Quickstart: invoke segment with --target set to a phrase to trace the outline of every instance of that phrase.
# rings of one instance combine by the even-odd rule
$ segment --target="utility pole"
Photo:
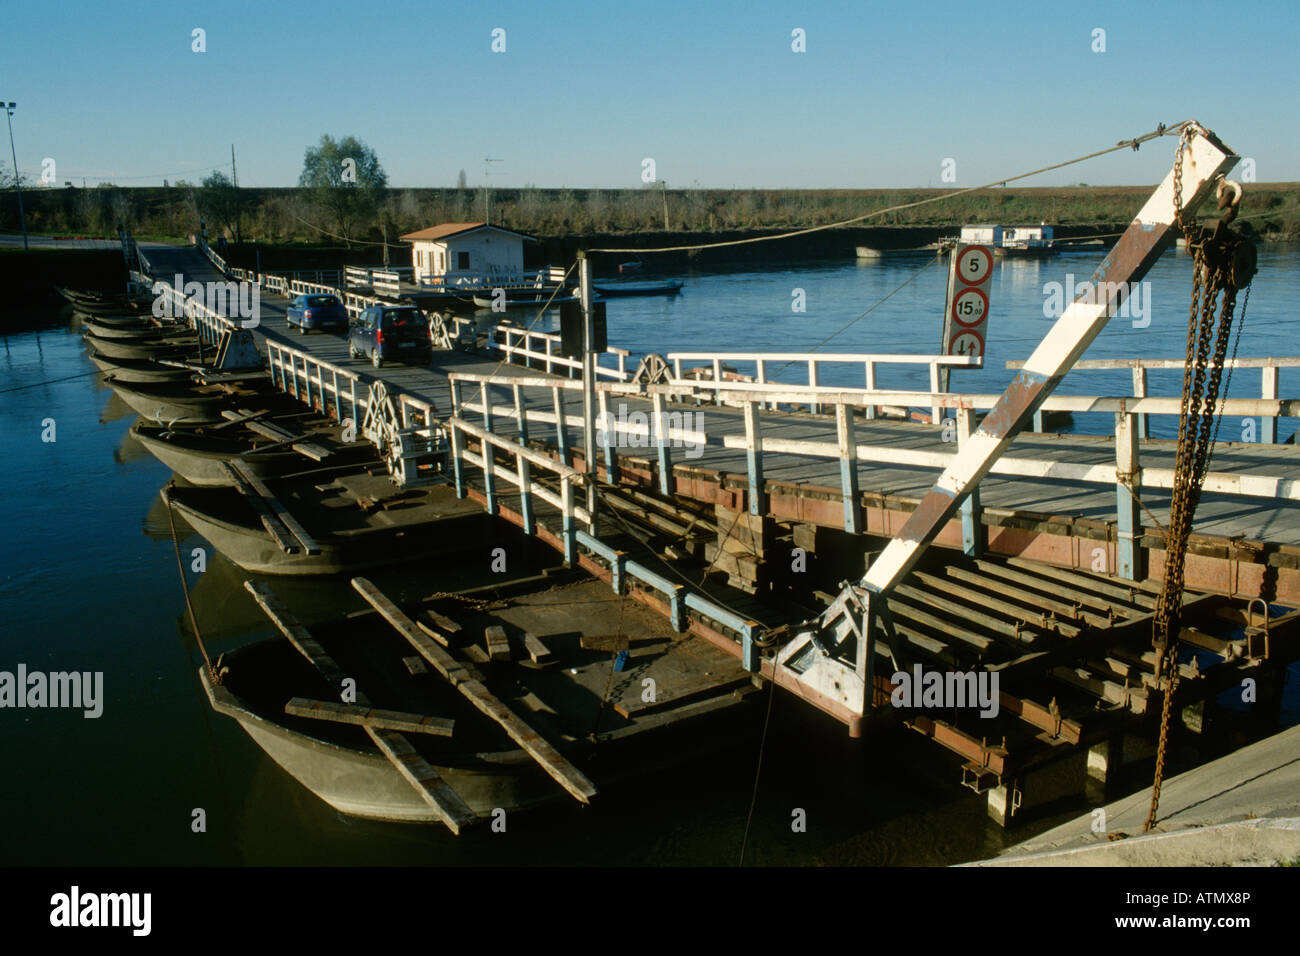
[[[11,142],[11,156],[13,160],[14,177],[24,243],[24,250],[29,251],[28,237],[25,225],[25,217],[23,209],[21,194],[21,185],[12,130],[12,116],[17,104],[13,102],[8,102],[5,106],[8,123],[9,135]]]
[[[241,211],[238,204],[236,205],[235,212],[235,239],[236,243],[241,243]],[[233,142],[231,146],[232,162],[232,187],[238,189],[238,183],[235,150]]]
[[[582,358],[584,437],[584,460],[587,479],[586,492],[586,507],[590,516],[589,534],[597,535],[596,463],[594,371],[592,297],[591,266],[585,250],[578,250],[578,256],[580,300],[583,317],[583,347]]]
[[[663,203],[664,219],[664,228],[665,232],[670,230],[666,191],[668,185],[666,181],[660,180],[660,182],[662,189]]]
[[[489,164],[496,162],[505,162],[501,159],[489,157],[485,157],[485,216],[485,224],[490,224],[490,182],[488,182],[488,178],[493,175]]]

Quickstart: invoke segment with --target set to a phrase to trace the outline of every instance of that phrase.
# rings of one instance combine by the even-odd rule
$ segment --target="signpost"
[[[943,325],[941,354],[974,356],[982,360],[985,351],[986,333],[989,308],[989,290],[993,269],[993,250],[990,246],[958,243],[951,256]],[[940,387],[943,392],[948,390],[950,368],[940,369]]]

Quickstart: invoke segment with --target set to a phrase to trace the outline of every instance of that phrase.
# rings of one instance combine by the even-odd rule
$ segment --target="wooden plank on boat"
[[[440,632],[440,630],[423,621],[417,621],[416,624],[423,632],[445,647],[451,648],[450,642],[446,636]]]
[[[259,581],[245,580],[244,585],[274,625],[335,689],[342,693],[344,676],[342,669],[279,599],[269,586]],[[358,689],[355,697],[358,703],[365,705],[370,703]]]
[[[206,432],[218,431],[233,426],[243,424],[269,414],[269,410],[264,410],[240,413],[229,410],[222,410],[221,414],[227,420],[211,426],[205,426],[200,430]]]
[[[399,731],[365,727],[366,733],[395,768],[439,814],[445,825],[457,836],[461,827],[475,822],[477,818],[460,797],[420,756]],[[271,589],[261,581],[245,580],[245,586],[275,626],[336,690],[342,694],[345,676],[337,663],[283,604]],[[369,707],[370,701],[360,688],[354,688],[355,701],[363,708]]]
[[[523,640],[524,647],[533,663],[545,663],[551,659],[551,652],[542,641],[530,632],[524,632]]]
[[[412,677],[428,673],[428,668],[422,658],[416,655],[402,657],[402,662]]]
[[[245,498],[256,513],[267,532],[284,552],[290,554],[297,554],[301,549],[298,541],[271,510],[268,505],[248,484],[242,471],[234,467],[231,461],[221,462],[222,467],[231,479],[237,489]]]
[[[297,435],[278,425],[271,423],[256,421],[249,421],[246,426],[252,431],[262,436],[273,440],[290,442],[292,447],[301,454],[316,461],[321,461],[332,453],[329,450],[319,445],[305,440],[303,435]]]
[[[322,552],[320,546],[262,481],[251,472],[240,459],[236,458],[226,463],[227,467],[234,470],[243,479],[254,494],[261,498],[265,505],[294,537],[300,542],[308,555],[318,555]]]
[[[495,625],[485,628],[484,636],[487,653],[490,660],[510,660],[510,646],[504,627]]]
[[[575,767],[535,730],[512,711],[451,655],[428,636],[367,579],[358,577],[352,579],[353,586],[415,649],[479,710],[500,725],[514,741],[568,792],[582,803],[588,803],[597,791],[591,781]]]
[[[453,638],[461,632],[463,628],[459,623],[444,615],[432,609],[424,609],[422,613],[429,621],[435,627],[449,639]],[[440,642],[445,644],[448,642],[440,640]]]
[[[630,639],[628,635],[620,634],[613,634],[595,635],[581,634],[578,645],[585,650],[591,650],[613,652],[630,649]]]
[[[455,722],[451,719],[368,707],[360,705],[295,697],[285,704],[285,713],[301,717],[331,721],[381,729],[420,733],[445,737],[452,736]]]
[[[460,796],[437,773],[401,733],[390,730],[383,730],[365,727],[366,732],[398,771],[441,817],[444,823],[454,834],[459,835],[461,828],[477,823],[477,817]]]

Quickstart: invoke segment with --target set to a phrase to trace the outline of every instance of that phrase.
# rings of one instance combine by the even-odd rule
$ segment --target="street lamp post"
[[[29,251],[28,238],[25,225],[25,217],[22,204],[20,176],[17,163],[12,130],[12,116],[17,103],[9,102],[5,104],[11,145],[11,155],[13,159],[14,177],[20,215],[20,222],[23,234],[25,252]]]

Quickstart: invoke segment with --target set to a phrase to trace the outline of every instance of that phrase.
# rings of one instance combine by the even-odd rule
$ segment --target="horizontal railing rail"
[[[697,381],[705,370],[711,373],[712,382],[726,381],[728,373],[724,364],[738,363],[755,366],[754,382],[767,385],[770,368],[776,363],[778,372],[792,366],[806,373],[806,385],[820,387],[821,368],[826,365],[858,365],[862,367],[862,379],[866,390],[876,389],[877,365],[914,365],[928,367],[931,392],[940,392],[940,370],[944,368],[982,368],[982,358],[965,356],[877,353],[767,352],[763,353],[747,352],[688,351],[668,353],[667,358],[672,364],[674,382]],[[868,418],[876,418],[876,407],[870,406],[865,410]],[[932,408],[932,418],[938,419],[938,408]],[[691,366],[683,366],[684,362],[697,363]],[[811,410],[817,410],[815,401]]]
[[[563,369],[571,373],[581,371],[583,361],[560,354],[561,336],[555,333],[527,329],[509,324],[498,324],[489,340],[494,348],[506,355],[508,361],[520,359],[525,368],[543,368],[547,373],[555,373],[557,369]],[[630,355],[628,350],[611,347],[596,355],[595,375],[625,382],[628,378],[627,361]],[[612,356],[617,366],[613,368],[600,365],[600,360],[606,356]]]
[[[1135,397],[1147,397],[1150,370],[1183,370],[1186,366],[1186,359],[1164,359],[1134,358],[1130,359],[1087,359],[1076,362],[1072,369],[1085,370],[1117,370],[1128,369],[1132,371],[1133,393]],[[1231,357],[1222,364],[1225,369],[1259,369],[1261,373],[1260,398],[1266,400],[1277,399],[1279,390],[1279,370],[1283,368],[1300,368],[1300,356],[1271,357]],[[1276,443],[1278,422],[1275,416],[1265,416],[1261,422],[1259,440],[1263,443]],[[1139,435],[1144,438],[1149,437],[1149,424],[1144,414],[1138,418]],[[1006,367],[1011,370],[1023,369],[1024,361],[1006,361]],[[1042,430],[1042,416],[1035,416],[1034,428],[1037,432]],[[1210,362],[1206,368],[1213,368],[1216,363]]]

